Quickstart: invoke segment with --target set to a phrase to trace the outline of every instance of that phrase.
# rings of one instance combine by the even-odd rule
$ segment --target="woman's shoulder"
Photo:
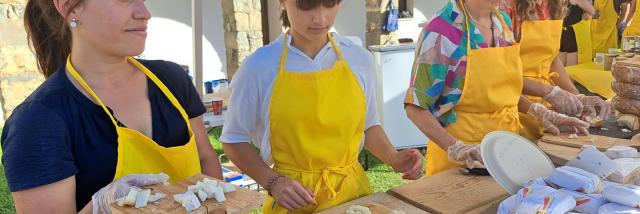
[[[429,22],[423,29],[422,34],[425,36],[441,35],[451,40],[462,37],[463,35],[462,27],[465,20],[464,13],[460,11],[455,0],[451,0],[431,18]]]
[[[64,66],[60,66],[56,71],[41,84],[19,105],[14,110],[14,112],[27,111],[31,111],[30,109],[43,110],[39,107],[45,107],[53,111],[61,109],[70,102],[75,100],[73,96],[77,95],[68,90],[73,86],[66,74]]]
[[[255,50],[255,51],[245,58],[242,64],[242,67],[249,68],[254,71],[259,70],[263,70],[266,68],[271,68],[275,69],[279,64],[280,58],[282,56],[283,48],[284,48],[283,35],[281,35],[274,40],[270,43]]]
[[[344,53],[345,57],[349,58],[353,58],[360,59],[359,62],[363,59],[368,62],[373,60],[373,57],[370,51],[364,47],[360,38],[353,36],[344,36],[337,33],[331,33],[334,39],[340,50],[340,51]]]

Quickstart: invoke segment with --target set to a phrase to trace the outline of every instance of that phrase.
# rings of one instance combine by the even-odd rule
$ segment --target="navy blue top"
[[[76,201],[78,210],[82,209],[90,200],[94,193],[111,182],[115,173],[117,154],[117,136],[115,128],[108,116],[100,106],[94,103],[77,89],[66,76],[64,65],[57,70],[21,104],[13,112],[3,128],[1,141],[3,152],[2,161],[10,190],[15,192],[56,182],[74,175],[76,180]],[[186,124],[178,111],[152,81],[147,77],[149,99],[151,104],[153,140],[163,147],[183,146],[188,140],[188,132]],[[191,119],[204,114],[206,110],[187,73],[177,64],[165,61],[155,61],[139,60],[164,83],[177,99]]]

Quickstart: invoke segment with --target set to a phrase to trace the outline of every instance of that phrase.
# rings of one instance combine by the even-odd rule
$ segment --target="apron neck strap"
[[[471,31],[469,23],[470,17],[470,13],[468,12],[463,0],[457,0],[459,8],[463,11],[463,13],[465,18],[465,22],[467,38],[467,50],[471,50]],[[500,21],[503,28],[503,35],[508,35],[511,40],[511,41],[515,43],[514,35],[513,34],[509,29],[509,27],[504,20],[504,18],[498,10],[494,8],[493,14],[494,12]],[[491,20],[491,25],[493,25],[493,20]],[[495,35],[491,35],[492,37]]]
[[[284,72],[286,67],[286,60],[288,57],[288,53],[289,47],[288,40],[289,32],[288,30],[284,33],[283,40],[283,50],[279,65],[279,72]],[[339,62],[344,60],[343,56],[341,52],[338,48],[336,43],[335,42],[331,33],[327,33],[328,39],[335,51],[338,57]]]
[[[188,130],[192,133],[188,116],[175,97],[165,85],[159,80],[155,74],[154,74],[143,65],[139,62],[131,57],[128,57],[127,60],[139,70],[143,72],[147,77],[151,79],[154,84],[158,87],[180,113],[182,117],[185,121],[187,125]],[[91,88],[73,66],[70,60],[70,56],[69,56],[66,63],[66,67],[68,71],[71,75],[96,102],[102,107],[105,112],[109,117],[115,127],[119,127],[114,117],[103,102]]]
[[[117,123],[115,119],[111,113],[107,108],[102,101],[81,76],[76,70],[71,63],[70,58],[70,56],[67,58],[66,67],[67,70],[71,75],[85,90],[103,109],[110,119],[116,128],[117,127],[118,127]]]

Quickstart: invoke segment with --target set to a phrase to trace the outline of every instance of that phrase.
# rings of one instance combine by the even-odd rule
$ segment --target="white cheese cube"
[[[150,189],[146,189],[141,191],[136,195],[135,206],[135,208],[141,208],[146,206],[150,195],[151,191]]]

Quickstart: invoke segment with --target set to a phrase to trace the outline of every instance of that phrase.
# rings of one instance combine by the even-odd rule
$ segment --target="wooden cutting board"
[[[319,214],[342,214],[346,212],[351,206],[355,205],[359,205],[367,207],[370,209],[372,214],[388,214],[394,210],[402,211],[407,214],[429,214],[426,212],[386,193],[377,193],[372,195],[367,196],[347,202],[335,207],[319,212]]]
[[[435,175],[426,177],[390,190],[389,194],[417,207],[431,213],[450,213],[454,214],[461,213],[467,213],[473,210],[480,209],[488,204],[507,197],[508,193],[501,188],[491,176],[473,176],[460,174],[457,169],[453,169]]]
[[[553,163],[557,166],[564,166],[567,162],[575,157],[582,150],[579,148],[571,147],[567,146],[543,142],[542,140],[538,142],[538,146],[546,153]]]
[[[640,141],[634,141],[626,139],[622,139],[614,138],[603,136],[595,135],[583,136],[579,136],[574,139],[569,139],[568,134],[564,133],[557,136],[551,135],[546,135],[542,137],[540,141],[552,144],[560,145],[570,147],[576,148],[580,148],[584,145],[595,145],[599,150],[603,151],[615,145],[624,145],[636,148],[640,148]]]
[[[474,209],[468,212],[465,213],[470,214],[494,214],[498,212],[499,205],[502,201],[508,197],[508,196],[503,197],[505,198],[501,198],[492,202],[488,203],[487,204],[480,207]]]
[[[187,178],[180,182],[167,186],[161,185],[157,185],[146,187],[152,189],[152,193],[160,192],[166,194],[166,197],[155,203],[150,203],[145,207],[138,209],[131,207],[121,207],[111,203],[111,211],[115,214],[150,213],[189,213],[181,205],[173,199],[173,194],[180,194],[186,192],[189,185],[193,185],[205,178],[216,180],[215,178],[201,174]],[[198,209],[190,213],[202,214],[209,213],[236,213],[247,213],[262,206],[265,198],[263,194],[249,189],[238,187],[235,192],[225,193],[226,201],[222,203],[218,203],[215,199],[209,199],[200,203],[203,205]]]

